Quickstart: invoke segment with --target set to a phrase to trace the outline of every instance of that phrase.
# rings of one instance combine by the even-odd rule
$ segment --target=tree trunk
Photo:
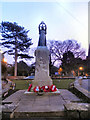
[[[15,67],[14,72],[14,76],[17,76],[17,39],[15,37]]]

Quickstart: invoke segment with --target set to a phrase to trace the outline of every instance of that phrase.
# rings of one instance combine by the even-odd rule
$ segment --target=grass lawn
[[[68,89],[68,87],[70,84],[71,83],[75,81],[74,79],[64,79],[56,80],[58,79],[53,79],[53,84],[56,85],[57,88],[62,89]],[[32,83],[31,80],[13,80],[14,83],[16,83],[16,89],[28,89],[30,83],[31,84]]]
[[[31,85],[31,80],[12,80],[15,84],[16,82],[16,89],[28,89],[29,85],[30,83]]]
[[[54,79],[53,81],[53,85],[54,83],[58,89],[68,89],[68,88],[70,84],[71,83],[75,81],[75,79],[62,79],[58,80]]]

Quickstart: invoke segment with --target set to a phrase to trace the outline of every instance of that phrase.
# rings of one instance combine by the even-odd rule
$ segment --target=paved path
[[[73,89],[75,93],[79,96],[80,96],[80,99],[81,97],[84,101],[85,102],[90,103],[90,83],[89,85],[90,79],[80,79],[76,78],[76,80],[75,80]]]
[[[90,92],[90,79],[83,79],[82,82],[81,87],[82,87]]]
[[[24,94],[25,90],[20,90],[10,96],[4,100],[3,99],[3,104],[8,104],[5,106],[4,107],[8,106],[6,107],[8,108],[10,103],[10,109],[5,109],[7,108],[3,109],[3,112],[12,112],[11,117],[18,118],[22,118],[22,117],[24,118],[36,116],[37,117],[41,117],[39,116],[46,117],[50,116],[55,117],[55,116],[60,117],[64,117],[65,115],[64,108],[64,104],[72,102],[80,102],[80,99],[78,98],[73,94],[67,90],[61,89],[60,90],[60,95],[51,94],[49,95],[45,95],[39,96],[34,93],[35,94]]]

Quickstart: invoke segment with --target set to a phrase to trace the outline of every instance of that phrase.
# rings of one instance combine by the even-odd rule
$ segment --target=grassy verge
[[[53,81],[53,85],[54,83],[58,89],[68,89],[68,88],[70,84],[71,83],[75,81],[74,79],[62,79],[58,80],[54,79]]]
[[[31,85],[31,80],[13,80],[14,83],[16,83],[16,88],[14,89],[28,89],[29,85],[30,83]]]
[[[68,89],[68,87],[70,84],[70,83],[74,82],[74,79],[64,79],[56,80],[58,79],[53,79],[53,84],[56,85],[57,88],[62,89]],[[14,83],[16,83],[16,89],[28,89],[30,83],[31,85],[32,81],[30,80],[13,80]]]

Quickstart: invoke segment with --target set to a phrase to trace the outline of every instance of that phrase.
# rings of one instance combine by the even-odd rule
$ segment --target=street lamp
[[[80,69],[82,72],[83,68],[84,67],[79,67],[79,71]]]
[[[7,59],[5,58],[4,57],[2,61],[5,63],[7,63]]]
[[[81,66],[80,66],[78,71],[78,77],[80,73],[79,74],[79,70],[82,71],[83,71],[83,67]]]
[[[60,67],[58,71],[58,72],[61,76],[61,73],[63,69]]]

